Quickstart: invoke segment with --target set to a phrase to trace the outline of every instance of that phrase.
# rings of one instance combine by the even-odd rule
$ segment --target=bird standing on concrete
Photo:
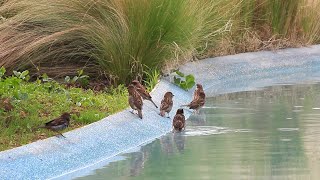
[[[197,98],[197,97],[200,93],[204,93],[203,86],[200,84],[196,84],[196,88],[193,95],[193,99]]]
[[[193,100],[188,104],[187,105],[183,105],[181,106],[186,106],[190,108],[188,109],[194,109],[197,114],[199,110],[199,109],[203,107],[205,103],[205,94],[201,84],[197,84],[197,87],[195,91],[193,96]]]
[[[57,132],[59,131],[63,130],[69,126],[70,122],[70,115],[71,117],[70,113],[64,112],[66,113],[64,113],[59,117],[48,122],[43,126],[37,127],[40,128],[45,128],[59,133],[61,136],[66,137],[61,134],[61,133]]]
[[[128,96],[128,101],[130,106],[133,110],[132,111],[132,113],[134,113],[133,111],[136,110],[138,111],[138,115],[142,120],[142,109],[143,103],[142,98],[138,92],[137,91],[135,87],[136,86],[130,85],[129,85],[127,89],[128,89],[129,97]]]
[[[152,102],[155,106],[157,109],[158,107],[153,101],[151,96],[144,86],[140,84],[140,82],[136,80],[133,80],[132,83],[136,88],[139,93],[144,100],[148,100]]]
[[[163,118],[165,115],[165,113],[168,113],[168,118],[170,118],[169,113],[172,109],[173,103],[173,99],[172,101],[174,94],[173,96],[172,92],[166,92],[162,101],[161,102],[160,110],[160,114]]]
[[[185,129],[185,118],[183,109],[178,109],[175,116],[174,116],[172,124],[173,128],[173,130],[181,132],[179,131],[182,131],[182,129]]]

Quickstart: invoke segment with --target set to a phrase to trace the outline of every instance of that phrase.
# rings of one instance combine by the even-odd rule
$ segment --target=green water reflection
[[[320,179],[320,85],[314,85],[286,85],[270,87],[257,91],[233,93],[207,99],[206,108],[202,110],[200,115],[190,117],[186,132],[179,134],[169,134],[149,144],[142,147],[140,151],[122,155],[127,159],[111,163],[101,169],[97,169],[93,174],[79,179],[165,179]]]

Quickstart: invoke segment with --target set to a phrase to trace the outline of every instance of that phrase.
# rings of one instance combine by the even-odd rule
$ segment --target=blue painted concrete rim
[[[96,168],[97,164],[128,150],[155,139],[171,131],[171,120],[158,116],[159,110],[154,108],[154,105],[144,100],[143,113],[143,120],[125,110],[105,118],[100,121],[91,124],[65,133],[66,139],[53,137],[16,148],[0,152],[0,179],[71,179],[78,176],[84,171]],[[253,90],[280,83],[292,83],[320,81],[320,45],[310,47],[272,51],[266,51],[233,55],[208,59],[195,62],[191,62],[181,66],[180,70],[186,74],[193,74],[197,82],[202,84],[208,97],[226,93],[233,92]],[[170,81],[174,75],[170,75],[169,77],[160,81],[152,93],[153,99],[159,106],[165,92],[170,91],[174,94],[174,106],[170,115],[172,118],[180,105],[188,103],[191,99],[193,90],[185,91],[174,85]],[[192,113],[190,111],[186,111],[186,118]]]

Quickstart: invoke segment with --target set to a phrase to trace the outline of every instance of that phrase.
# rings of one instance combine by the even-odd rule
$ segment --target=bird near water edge
[[[129,96],[128,98],[128,102],[131,108],[132,108],[132,112],[131,111],[129,111],[134,114],[134,110],[137,110],[139,118],[142,119],[142,110],[143,102],[142,98],[138,92],[137,91],[135,87],[136,86],[134,86],[130,84],[127,89],[128,89]]]
[[[143,85],[137,80],[133,80],[132,83],[136,88],[138,93],[139,93],[144,100],[148,100],[152,102],[157,109],[158,107],[154,102],[152,99],[151,95],[149,93]]]

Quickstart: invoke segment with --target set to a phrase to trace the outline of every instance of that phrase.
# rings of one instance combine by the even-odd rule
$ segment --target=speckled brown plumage
[[[142,98],[133,85],[129,85],[128,87],[128,91],[129,95],[128,100],[130,106],[133,110],[132,113],[135,110],[137,110],[139,118],[143,119],[142,118],[142,109],[143,103]]]
[[[179,131],[179,132],[183,130],[181,129],[185,129],[185,118],[183,109],[178,109],[175,116],[174,116],[172,124],[173,128],[175,131]]]
[[[149,93],[143,85],[141,85],[139,81],[135,80],[133,80],[132,83],[135,87],[137,91],[141,96],[144,100],[148,100],[152,102],[157,109],[158,107],[154,102],[152,99],[151,95]]]
[[[164,117],[166,112],[167,114],[168,112],[168,119],[169,117],[170,119],[169,114],[172,109],[173,104],[173,100],[172,100],[174,95],[170,92],[166,92],[162,101],[161,102],[160,111],[160,115]]]
[[[189,109],[194,109],[196,113],[197,111],[198,113],[199,109],[203,107],[205,103],[205,95],[204,91],[202,87],[202,85],[198,84],[197,83],[197,87],[195,91],[193,96],[193,100],[188,104],[186,105],[182,105],[185,106],[189,107]]]

